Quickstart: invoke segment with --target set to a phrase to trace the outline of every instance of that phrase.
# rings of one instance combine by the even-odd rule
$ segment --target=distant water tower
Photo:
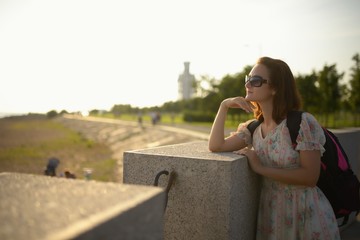
[[[180,100],[184,100],[189,99],[193,96],[194,92],[194,89],[195,77],[192,73],[191,75],[189,69],[190,62],[184,62],[184,71],[183,73],[179,75],[178,82],[178,97]]]

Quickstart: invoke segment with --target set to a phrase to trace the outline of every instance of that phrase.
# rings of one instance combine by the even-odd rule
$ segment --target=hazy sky
[[[339,72],[349,73],[349,68],[354,65],[351,59],[355,53],[360,53],[360,0],[232,0],[118,0],[114,1],[102,0],[0,0],[0,112],[47,112],[54,109],[71,111],[99,109],[109,110],[115,104],[131,104],[135,106],[153,106],[177,99],[177,78],[184,68],[183,61],[190,61],[190,72],[196,76],[207,75],[219,79],[226,75],[242,71],[245,65],[254,63],[258,57],[264,55],[285,60],[290,66],[294,73],[308,74],[313,70],[321,70],[325,64],[336,64]]]

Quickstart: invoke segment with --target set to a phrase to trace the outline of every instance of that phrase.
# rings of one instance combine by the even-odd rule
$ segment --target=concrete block
[[[141,240],[145,239],[154,240],[163,239],[163,215],[165,194],[162,188],[155,187],[108,183],[60,178],[16,173],[0,173],[0,240],[39,240],[44,239],[48,240],[57,239],[104,239]]]
[[[164,233],[164,239],[210,240],[229,239],[254,239],[258,204],[258,176],[252,172],[245,157],[231,153],[209,153],[207,140],[140,150],[124,152],[124,184],[153,185],[155,177],[159,172],[164,170],[175,172],[176,176],[168,196],[168,203],[165,214]],[[161,176],[159,180],[159,187],[166,188],[168,181],[168,176]]]
[[[360,180],[360,128],[349,128],[347,129],[339,129],[333,130],[331,129],[333,133],[337,136],[347,155],[349,159],[350,164],[354,172]]]

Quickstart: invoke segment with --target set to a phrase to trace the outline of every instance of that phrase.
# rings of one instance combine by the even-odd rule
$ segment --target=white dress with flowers
[[[265,177],[263,176],[258,215],[256,239],[263,239],[284,240],[299,239],[303,240],[310,239],[340,239],[337,223],[331,206],[325,196],[319,188],[285,184]],[[299,158],[299,150],[320,150],[322,154],[325,150],[322,145],[325,143],[325,137],[321,127],[313,116],[308,113],[303,113],[299,133],[297,140],[297,146],[295,150],[293,149],[288,129],[284,120],[263,139],[259,126],[255,131],[252,140],[250,133],[247,129],[248,122],[239,125],[236,135],[252,145],[263,165],[275,168],[296,168],[300,165]]]

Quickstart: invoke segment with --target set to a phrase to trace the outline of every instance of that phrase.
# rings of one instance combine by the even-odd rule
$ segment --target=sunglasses
[[[267,83],[269,81],[265,79],[264,79],[260,76],[250,76],[246,75],[245,78],[245,86],[248,82],[253,87],[261,87],[263,83]]]

